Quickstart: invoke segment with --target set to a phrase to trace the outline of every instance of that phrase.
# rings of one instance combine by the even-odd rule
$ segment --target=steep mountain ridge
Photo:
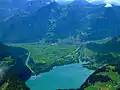
[[[119,24],[120,20],[119,16],[119,12],[115,12],[120,8],[115,6],[114,6],[111,8],[106,8],[102,5],[99,6],[95,5],[94,6],[87,3],[79,3],[79,1],[75,1],[67,5],[59,5],[58,3],[54,2],[47,5],[34,12],[27,14],[27,13],[15,15],[12,17],[6,20],[2,23],[2,21],[0,25],[1,29],[0,41],[3,42],[38,42],[42,40],[45,42],[50,42],[52,43],[57,42],[60,40],[68,39],[69,38],[76,39],[77,35],[79,38],[80,39],[89,40],[102,39],[108,37],[114,37],[119,35],[120,34],[119,29]]]
[[[51,2],[51,0],[1,0],[0,3],[0,12],[2,12],[2,14],[0,16],[0,20],[3,20],[7,18],[17,14],[21,12],[25,12],[30,13],[28,12],[33,12],[46,5],[48,3],[46,2]]]
[[[57,37],[58,38],[64,37],[74,36],[76,32],[76,29],[79,29],[80,25],[81,27],[82,22],[80,21],[84,15],[86,15],[88,11],[86,10],[90,8],[84,8],[84,6],[81,6],[77,3],[72,3],[66,6],[62,6],[54,2],[44,7],[43,7],[34,13],[27,15],[16,15],[5,21],[4,24],[1,25],[1,33],[4,35],[1,35],[1,41],[12,41],[10,42],[19,41],[17,42],[21,41],[25,42],[28,41],[34,41],[42,39],[49,30],[49,29],[55,25],[54,29],[53,27],[52,30],[56,32],[54,33]],[[51,20],[54,20],[55,22],[55,24],[54,25],[52,24],[50,25]],[[27,41],[22,41],[24,40],[26,40]],[[71,18],[74,17],[74,19]],[[64,32],[65,31],[67,32]]]
[[[96,39],[100,38],[103,39],[103,38],[112,36],[115,37],[120,35],[119,29],[120,27],[119,28],[120,20],[119,12],[115,11],[119,9],[119,7],[115,7],[111,8],[107,8],[101,9],[102,8],[98,9],[98,13],[95,14],[99,14],[95,21],[92,23],[91,24],[92,29],[93,27],[92,31],[93,29],[93,32],[90,36],[89,34],[89,38]],[[100,12],[102,13],[99,13]]]

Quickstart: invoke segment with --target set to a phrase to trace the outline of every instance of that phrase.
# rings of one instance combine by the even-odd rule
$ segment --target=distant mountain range
[[[5,19],[4,18],[4,22],[1,22],[0,25],[0,41],[3,42],[37,42],[41,40],[42,40],[45,42],[51,42],[53,43],[63,39],[74,38],[74,39],[79,38],[79,40],[87,40],[102,39],[108,37],[112,37],[116,36],[120,34],[119,27],[120,21],[119,17],[120,17],[119,7],[107,8],[104,7],[104,5],[96,6],[98,5],[91,5],[87,3],[76,0],[70,4],[66,5],[60,5],[55,2],[49,4],[43,7],[42,7],[38,10],[31,13],[25,13],[25,12],[18,14],[12,16]]]
[[[2,20],[7,17],[12,16],[16,14],[18,14],[22,12],[27,12],[27,13],[35,11],[45,5],[49,2],[51,2],[51,0],[0,0],[0,11],[1,15],[0,16],[0,21],[2,18]]]

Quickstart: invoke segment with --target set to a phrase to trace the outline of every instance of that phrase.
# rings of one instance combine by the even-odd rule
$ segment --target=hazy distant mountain
[[[102,7],[100,8],[96,11],[93,12],[93,14],[97,16],[95,20],[93,22],[92,21],[90,26],[92,29],[91,28],[92,33],[87,37],[90,39],[97,39],[102,38],[102,39],[106,37],[115,37],[120,35],[120,12],[118,11],[120,8],[118,7],[108,8],[104,8]]]
[[[28,12],[27,13],[29,12],[33,12],[46,5],[52,3],[50,2],[55,2],[55,0],[0,0],[0,9],[1,15],[0,16],[0,20],[2,20],[9,16],[12,16],[16,14],[23,13],[24,11],[24,13]],[[83,4],[84,3],[85,4],[86,3],[85,0],[76,0],[74,1],[79,2]],[[62,4],[63,4],[65,3],[61,1],[63,0],[61,0],[57,3]]]
[[[37,11],[28,15],[16,15],[12,17],[5,21],[3,25],[1,25],[1,34],[0,36],[1,40],[6,41],[24,41],[22,40],[30,41],[34,41],[39,40],[43,38],[45,38],[46,34],[47,33],[49,28],[53,26],[51,20],[55,20],[54,26],[55,24],[54,30],[55,30],[54,34],[56,34],[57,38],[59,38],[63,37],[63,38],[67,37],[76,33],[75,31],[78,27],[79,29],[79,22],[81,21],[80,19],[87,13],[84,8],[84,7],[79,5],[78,3],[74,3],[66,6],[62,6],[54,2],[41,8]],[[51,26],[50,24],[51,21]],[[74,20],[73,18],[74,16]],[[65,31],[67,32],[64,32]]]
[[[2,20],[7,17],[12,16],[16,14],[18,14],[22,12],[22,13],[25,12],[30,12],[35,11],[45,5],[52,0],[0,0],[0,11],[1,15],[0,16],[0,20]]]
[[[58,40],[59,39],[63,39],[71,37],[72,38],[82,38],[84,35],[86,40],[91,39],[89,40],[99,39],[107,37],[111,37],[116,36],[116,31],[114,31],[119,29],[119,24],[120,20],[118,16],[119,16],[119,12],[114,12],[120,9],[118,7],[110,8],[105,8],[104,5],[99,6],[95,5],[95,6],[89,4],[85,2],[77,1],[77,0],[67,5],[60,5],[54,2],[43,7],[36,11],[29,14],[25,14],[15,15],[12,17],[5,20],[4,23],[1,23],[0,26],[1,27],[0,40],[4,42],[27,42],[38,41],[43,39],[47,41],[48,42],[54,42]]]

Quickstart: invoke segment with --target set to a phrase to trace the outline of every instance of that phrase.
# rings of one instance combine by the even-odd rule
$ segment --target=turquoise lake
[[[85,68],[80,64],[69,64],[71,65],[60,66],[54,67],[51,71],[43,73],[41,73],[38,77],[34,78],[36,77],[31,77],[26,83],[28,87],[32,90],[55,90],[59,88],[61,89],[65,89],[66,87],[66,89],[73,88],[79,88],[89,76],[91,74],[95,71],[91,70],[89,70]]]

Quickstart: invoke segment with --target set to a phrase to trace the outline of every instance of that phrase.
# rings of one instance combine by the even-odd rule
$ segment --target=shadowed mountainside
[[[0,40],[3,42],[38,42],[42,40],[42,41],[47,42],[53,42],[51,43],[57,42],[60,40],[71,38],[78,38],[82,40],[89,40],[102,39],[108,37],[114,37],[119,35],[120,34],[118,28],[119,30],[119,23],[120,21],[119,16],[119,12],[115,12],[120,8],[115,6],[112,8],[106,8],[101,5],[102,6],[95,6],[88,4],[82,4],[78,2],[80,1],[75,1],[70,4],[66,5],[60,5],[54,2],[50,4],[45,6],[34,12],[29,14],[25,14],[15,15],[10,18],[9,18],[4,21],[5,22],[0,24],[1,29]],[[74,16],[74,20],[73,18]]]
[[[0,74],[0,90],[18,90],[19,87],[19,90],[29,90],[26,86],[24,82],[27,80],[28,80],[32,73],[31,72],[25,64],[26,56],[27,58],[26,53],[27,55],[28,51],[22,48],[7,46],[1,43],[0,44],[0,69],[1,73]]]

